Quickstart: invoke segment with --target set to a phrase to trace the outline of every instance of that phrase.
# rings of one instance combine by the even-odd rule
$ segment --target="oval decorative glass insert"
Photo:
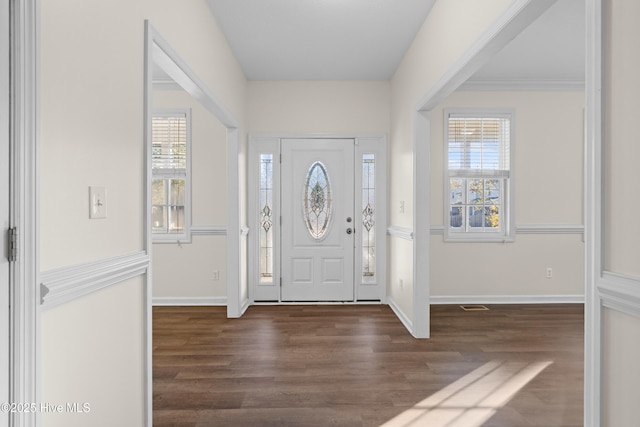
[[[332,197],[330,180],[325,166],[321,162],[317,161],[310,166],[306,177],[304,189],[303,208],[304,219],[308,230],[311,236],[315,239],[321,239],[327,231],[331,218]]]

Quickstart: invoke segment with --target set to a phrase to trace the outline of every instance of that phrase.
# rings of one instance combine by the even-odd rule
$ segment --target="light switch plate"
[[[90,219],[97,219],[106,218],[107,211],[106,210],[107,207],[106,202],[106,187],[99,187],[89,186],[89,207]]]

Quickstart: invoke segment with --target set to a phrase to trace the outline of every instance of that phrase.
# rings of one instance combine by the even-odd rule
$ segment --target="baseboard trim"
[[[146,273],[150,264],[150,258],[145,251],[113,257],[93,262],[55,269],[41,273],[40,280],[40,301],[43,309],[47,309],[64,304],[105,288]]]
[[[245,299],[242,302],[240,309],[240,316],[242,316],[247,310],[251,305],[251,301],[249,299]]]
[[[396,315],[401,322],[409,332],[413,335],[413,322],[402,310],[392,298],[389,298],[388,301],[389,306]]]
[[[476,296],[463,295],[459,296],[430,296],[430,304],[434,305],[443,304],[553,304],[572,303],[583,304],[585,300],[584,295],[498,295]]]
[[[152,300],[152,306],[227,306],[227,297],[154,297]]]

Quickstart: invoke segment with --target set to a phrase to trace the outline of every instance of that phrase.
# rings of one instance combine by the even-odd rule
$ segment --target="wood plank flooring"
[[[548,305],[494,305],[487,311],[465,312],[457,306],[432,306],[430,340],[416,340],[408,333],[389,307],[381,305],[353,305],[251,306],[241,319],[227,319],[225,307],[155,307],[153,311],[153,426],[300,426],[412,426],[512,427],[525,426],[583,426],[583,305],[574,304]],[[527,372],[527,367],[536,362],[552,362],[511,397],[501,398],[497,394],[513,389],[514,371]],[[468,379],[492,363],[509,373],[506,378],[498,381],[493,374],[476,379]],[[453,413],[458,424],[444,422]],[[480,413],[482,421],[467,421]]]

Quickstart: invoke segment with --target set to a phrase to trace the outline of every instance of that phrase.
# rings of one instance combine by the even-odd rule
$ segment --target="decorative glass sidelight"
[[[260,239],[259,243],[260,247],[260,283],[271,282],[273,278],[273,215],[273,154],[260,154],[260,209],[259,215],[260,221]]]
[[[332,197],[330,180],[326,168],[323,163],[317,161],[310,166],[305,182],[303,202],[303,212],[306,226],[311,236],[315,239],[321,239],[327,231],[330,223],[331,217]]]
[[[375,237],[375,161],[375,154],[363,154],[362,159],[362,223],[363,227],[362,234],[362,275],[366,278],[371,278],[375,276],[375,250],[376,246]]]

